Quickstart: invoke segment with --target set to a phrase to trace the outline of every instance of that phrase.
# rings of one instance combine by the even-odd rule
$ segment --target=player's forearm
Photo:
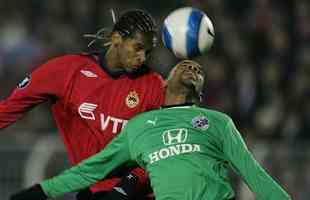
[[[286,191],[266,172],[247,150],[245,150],[242,156],[242,153],[241,155],[239,164],[237,167],[239,172],[247,183],[250,188],[255,194],[257,200],[277,200],[279,199],[284,200],[288,200],[291,198],[290,197]]]
[[[123,146],[122,143],[122,135],[120,135],[110,143],[105,149],[80,163],[80,164],[67,170],[62,174],[41,183],[42,188],[45,194],[49,197],[56,197],[64,195],[66,193],[76,191],[90,186],[95,183],[104,178],[113,170],[128,160],[128,155],[127,151],[120,153]]]
[[[0,129],[1,129],[5,128],[14,123],[20,118],[22,117],[24,112],[26,112],[25,109],[19,107],[22,105],[14,105],[14,103],[7,100],[2,100],[4,101],[0,101]]]
[[[49,197],[56,197],[64,195],[65,193],[77,191],[84,188],[88,187],[102,179],[113,169],[112,163],[106,163],[107,160],[112,159],[105,151],[101,151],[101,152],[85,160],[81,163],[76,166],[71,168],[67,170],[63,173],[59,175],[45,181],[40,184],[45,194]]]
[[[88,177],[86,177],[81,174],[70,171],[59,176],[44,181],[40,184],[44,192],[48,197],[53,198],[57,197],[62,196],[67,193],[77,191],[81,189],[85,188],[97,182],[98,180],[99,179]]]
[[[258,200],[276,200],[281,199],[286,200],[290,199],[289,195],[282,189],[280,185],[271,178],[254,158],[247,148],[247,147],[240,134],[231,120],[230,120],[227,125],[225,130],[227,138],[223,139],[224,143],[224,153],[227,157],[230,162],[236,170],[243,178],[247,183],[250,188],[255,194]]]
[[[250,187],[256,195],[258,200],[279,200],[277,199],[285,200],[289,200],[291,199],[288,193],[274,180],[264,171],[259,171],[261,172],[258,172],[256,177],[257,179],[257,181],[252,182],[252,186],[250,186]]]
[[[253,171],[253,175],[252,179],[257,179],[255,180],[251,180],[251,186],[250,186],[253,190],[253,191],[256,195],[258,200],[276,200],[280,199],[285,200],[289,200],[291,199],[288,193],[270,176],[266,173],[264,169],[259,166],[258,165],[256,174],[254,169]]]
[[[47,97],[42,97],[37,95],[29,94],[23,91],[21,92],[16,89],[11,95],[11,96],[4,100],[0,101],[0,129],[7,127],[14,123],[21,118],[31,109],[37,105],[45,101],[47,101]]]

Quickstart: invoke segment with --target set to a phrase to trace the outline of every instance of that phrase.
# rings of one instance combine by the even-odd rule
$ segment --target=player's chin
[[[136,64],[132,64],[132,65],[129,66],[131,67],[127,67],[125,68],[127,72],[133,72],[137,70],[141,65]]]
[[[134,70],[135,70],[142,66],[144,64],[141,62],[136,62],[132,63],[130,68]]]

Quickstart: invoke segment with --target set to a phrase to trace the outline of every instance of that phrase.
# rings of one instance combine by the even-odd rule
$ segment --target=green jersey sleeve
[[[254,158],[247,148],[245,143],[241,135],[235,126],[232,120],[230,118],[226,126],[224,131],[223,146],[223,151],[228,160],[234,169],[243,179],[247,184],[251,190],[255,193],[257,200],[289,200],[290,196],[282,189],[280,185],[275,182],[266,172]]]
[[[89,186],[95,183],[104,178],[114,169],[126,162],[130,160],[131,157],[129,152],[126,132],[122,131],[109,145],[107,145],[105,149],[91,157],[85,160],[79,164],[65,171],[61,174],[50,179],[45,180],[40,184],[45,194],[49,197],[53,198],[64,195],[66,193],[80,190]]]

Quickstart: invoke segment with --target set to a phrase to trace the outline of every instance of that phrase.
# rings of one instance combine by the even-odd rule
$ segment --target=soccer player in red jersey
[[[76,55],[66,55],[52,59],[40,66],[21,82],[7,99],[0,101],[0,130],[14,123],[28,111],[37,105],[47,101],[51,102],[50,108],[66,148],[69,160],[74,165],[98,152],[108,144],[122,129],[130,118],[141,112],[157,108],[163,103],[164,93],[163,81],[159,74],[152,71],[145,63],[147,56],[153,48],[156,42],[156,25],[150,14],[141,10],[131,10],[126,12],[115,22],[112,32],[107,36],[101,36],[99,31],[95,36],[95,42],[108,44],[107,49],[101,52]],[[134,190],[145,183],[147,179],[145,172],[139,168],[132,168],[125,173],[122,169],[122,179],[118,176],[107,179],[78,194],[76,199],[81,200],[97,199],[102,197],[112,199],[130,199]]]

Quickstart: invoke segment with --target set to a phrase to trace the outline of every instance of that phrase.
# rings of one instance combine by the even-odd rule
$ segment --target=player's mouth
[[[140,60],[141,59],[136,59],[132,66],[134,68],[138,68],[144,64],[145,63]]]
[[[139,68],[140,65],[139,64],[135,64],[131,66],[133,67],[131,68],[135,69]]]
[[[140,67],[142,65],[141,62],[134,62],[131,66],[132,69],[136,69]]]

